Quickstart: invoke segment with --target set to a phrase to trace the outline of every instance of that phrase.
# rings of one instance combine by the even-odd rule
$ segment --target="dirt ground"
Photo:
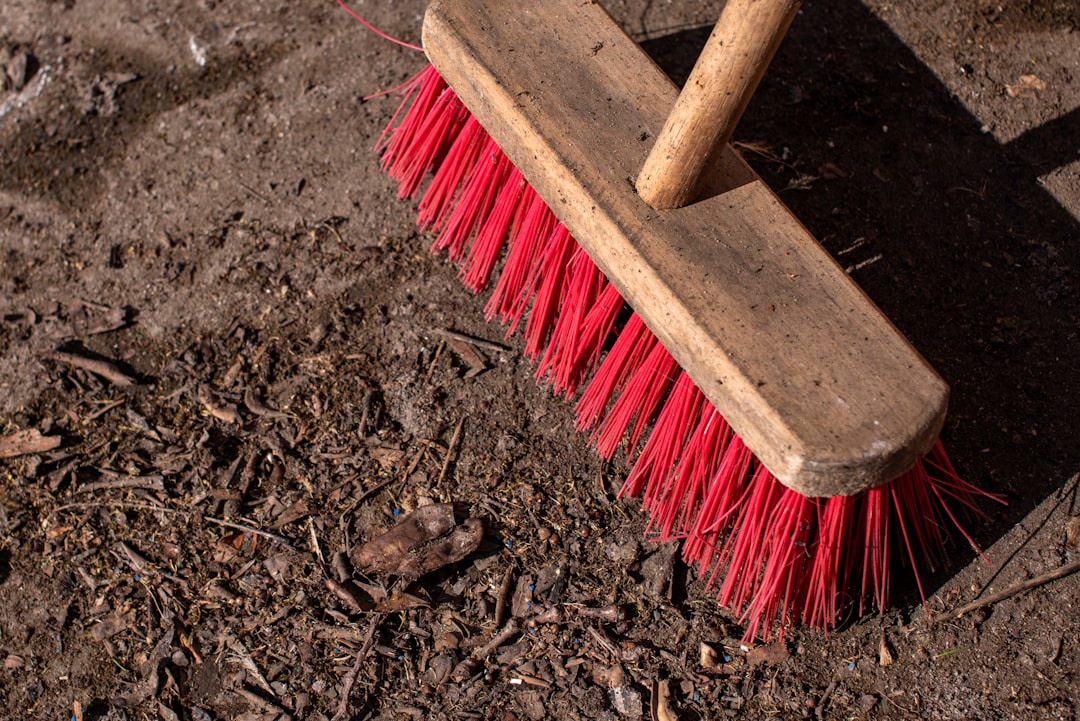
[[[927,606],[899,568],[892,607],[825,634],[793,627],[782,642],[741,645],[742,629],[667,546],[647,541],[638,502],[614,497],[625,468],[603,464],[573,429],[572,407],[535,385],[519,340],[483,322],[483,298],[470,295],[414,228],[412,204],[399,200],[370,150],[396,102],[362,97],[395,86],[421,67],[423,57],[368,34],[332,2],[5,0],[0,17],[0,578],[0,716],[6,719],[762,719],[1076,719],[1080,668],[1080,578],[1041,578],[1080,559],[1080,340],[1080,7],[1072,0],[807,0],[736,134],[746,157],[949,382],[954,392],[943,438],[963,476],[1009,502],[969,525],[986,558],[957,541],[951,566],[926,577]],[[410,579],[349,573],[339,554],[383,533],[414,508],[433,502],[455,503],[460,516],[481,519],[485,537],[465,558]],[[675,79],[684,78],[722,3],[612,0],[610,10]],[[417,42],[424,2],[356,2],[356,8],[390,34]],[[958,618],[947,612],[979,599],[987,604]],[[462,344],[446,330],[489,341]]]

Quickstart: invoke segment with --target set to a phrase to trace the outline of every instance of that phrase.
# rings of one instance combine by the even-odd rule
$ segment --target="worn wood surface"
[[[728,0],[682,91],[636,180],[637,192],[653,208],[679,208],[697,199],[709,174],[722,155],[738,122],[801,4],[799,0]]]
[[[424,46],[431,60],[492,136],[756,455],[785,485],[811,496],[851,494],[894,478],[932,445],[943,421],[949,391],[944,382],[732,149],[726,148],[704,199],[678,210],[654,211],[636,195],[632,182],[677,98],[677,88],[597,4],[576,0],[437,0],[429,7],[424,26]]]

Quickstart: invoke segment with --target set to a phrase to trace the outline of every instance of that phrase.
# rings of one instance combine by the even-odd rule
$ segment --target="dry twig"
[[[119,367],[109,361],[61,351],[57,351],[49,355],[52,359],[74,367],[89,371],[118,386],[131,386],[136,384],[136,380],[122,371]]]
[[[357,653],[355,662],[344,682],[344,686],[342,690],[338,710],[330,721],[342,721],[346,716],[348,712],[349,701],[352,690],[364,661],[367,657],[374,643],[375,634],[378,626],[382,619],[382,614],[375,614],[372,618],[362,647]]]
[[[1069,575],[1080,570],[1080,558],[1052,570],[970,603],[957,609],[940,614],[935,618],[935,622],[941,622],[958,618],[974,610],[994,604],[1018,594],[1024,591],[1032,589]]]
[[[436,483],[436,487],[440,486],[445,478],[452,462],[459,443],[465,419],[463,415],[459,420],[456,426],[445,456],[443,465]]]

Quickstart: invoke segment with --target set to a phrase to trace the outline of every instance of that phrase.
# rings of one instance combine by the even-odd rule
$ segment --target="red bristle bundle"
[[[842,616],[845,590],[860,582],[860,613],[867,600],[882,608],[888,600],[890,556],[897,546],[914,568],[943,561],[945,519],[959,527],[948,502],[977,513],[977,497],[986,495],[957,476],[940,443],[901,478],[853,497],[808,498],[784,487],[762,466],[634,312],[617,331],[616,319],[628,310],[619,294],[431,67],[405,86],[405,98],[378,146],[384,167],[399,184],[401,196],[413,198],[427,172],[436,171],[419,208],[418,225],[437,234],[433,247],[460,264],[465,285],[476,292],[486,287],[504,249],[507,255],[485,312],[488,319],[498,318],[513,334],[530,309],[525,325],[525,355],[538,362],[536,375],[568,398],[582,387],[576,410],[576,427],[588,432],[600,455],[609,460],[623,441],[633,464],[621,494],[641,497],[658,539],[683,539],[683,556],[717,587],[719,601],[739,613],[749,636],[769,636],[774,624],[798,620],[817,628],[833,628]],[[639,443],[651,426],[652,431],[639,453]]]
[[[376,148],[382,155],[382,166],[391,178],[399,183],[399,198],[412,198],[416,194],[423,179],[430,170],[440,164],[448,146],[457,138],[461,129],[471,115],[434,69],[431,65],[406,86],[406,96],[415,96],[415,101],[396,128],[384,134]],[[398,116],[403,111],[399,107]]]
[[[592,430],[599,424],[610,399],[623,388],[627,379],[634,371],[643,359],[643,351],[645,344],[653,337],[639,317],[634,313],[620,331],[614,343],[597,369],[591,381],[583,392],[576,405],[576,428],[580,431]],[[596,441],[596,433],[591,438]]]
[[[485,308],[485,316],[490,321],[497,315],[500,322],[508,327],[507,337],[515,332],[524,314],[531,296],[529,285],[534,266],[538,263],[546,240],[553,234],[557,221],[544,202],[529,185],[525,187],[521,201],[521,209],[513,224],[508,242],[509,248],[506,262],[495,289]]]

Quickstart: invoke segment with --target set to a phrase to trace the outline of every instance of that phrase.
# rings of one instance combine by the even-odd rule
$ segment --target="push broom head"
[[[825,629],[838,622],[846,588],[859,585],[863,599],[886,603],[891,548],[898,545],[914,566],[941,562],[948,500],[973,510],[978,490],[958,478],[937,440],[947,403],[948,387],[738,155],[723,145],[698,201],[677,210],[658,211],[641,201],[633,182],[679,93],[672,83],[598,5],[567,0],[435,0],[426,14],[423,46],[434,66],[411,83],[399,117],[381,143],[383,163],[407,198],[417,194],[427,173],[435,172],[420,204],[420,224],[436,236],[433,248],[456,260],[470,289],[485,289],[502,253],[505,259],[486,310],[514,331],[525,320],[526,353],[559,394],[578,396],[578,424],[609,458],[623,439],[634,464],[622,492],[641,496],[659,538],[683,538],[684,556],[718,587],[720,601],[741,613],[749,635],[768,634],[774,619],[796,618]]]

